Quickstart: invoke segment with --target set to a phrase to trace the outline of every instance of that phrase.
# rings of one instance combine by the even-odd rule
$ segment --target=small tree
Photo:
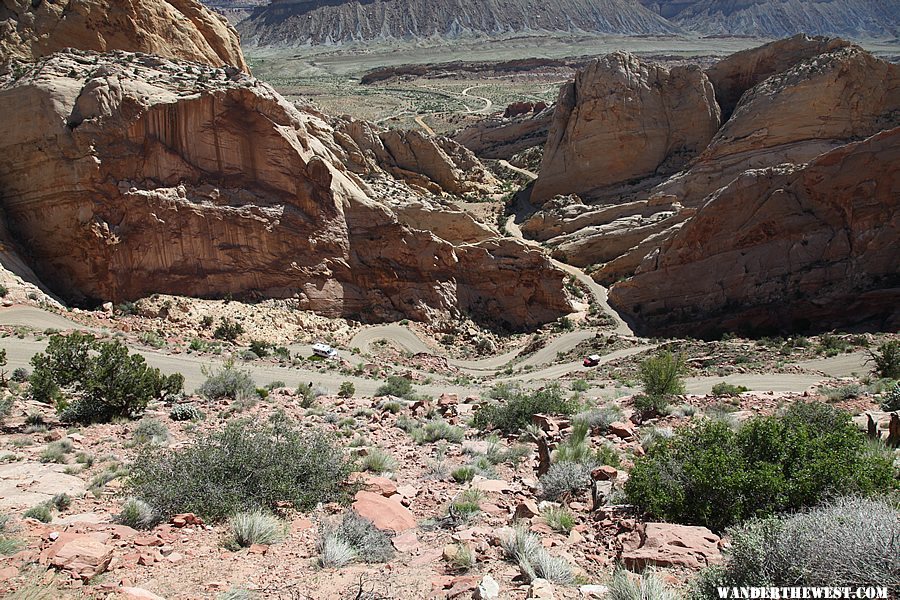
[[[215,330],[213,334],[215,338],[233,342],[245,331],[242,325],[227,318],[223,318],[220,324]]]
[[[882,344],[874,351],[870,351],[871,356],[870,361],[874,363],[873,371],[881,378],[900,379],[900,340],[892,340]]]
[[[342,398],[351,398],[355,393],[355,387],[353,383],[349,381],[344,381],[340,386],[338,396]]]
[[[647,400],[640,408],[657,412],[666,405],[668,399],[672,396],[684,393],[685,389],[683,379],[686,369],[684,358],[681,354],[674,354],[669,351],[661,351],[657,355],[645,359],[641,364],[639,370],[639,376],[642,382],[644,394]]]

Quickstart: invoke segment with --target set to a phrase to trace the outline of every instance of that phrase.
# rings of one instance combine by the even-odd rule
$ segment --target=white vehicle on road
[[[334,348],[327,344],[321,343],[317,343],[312,346],[312,350],[314,355],[329,359],[337,358],[337,352]]]

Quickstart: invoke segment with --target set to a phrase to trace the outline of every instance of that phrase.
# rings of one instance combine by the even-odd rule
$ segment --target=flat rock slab
[[[636,543],[629,540],[625,542],[621,558],[627,568],[634,571],[639,571],[649,566],[664,567],[683,567],[697,569],[721,562],[722,558],[719,546],[720,538],[705,527],[679,525],[664,523],[646,523]]]
[[[397,501],[383,496],[379,494],[363,490],[356,494],[353,509],[363,517],[371,521],[379,529],[393,531],[399,533],[416,527],[417,523],[413,514],[405,507]]]
[[[27,508],[51,499],[56,494],[65,493],[71,496],[82,496],[86,491],[86,484],[81,478],[63,473],[65,465],[25,462],[0,465],[0,509]]]

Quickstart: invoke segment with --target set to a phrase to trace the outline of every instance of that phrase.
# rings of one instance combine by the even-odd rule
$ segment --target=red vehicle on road
[[[584,357],[583,364],[586,367],[593,367],[598,365],[601,357],[598,355],[595,354]]]

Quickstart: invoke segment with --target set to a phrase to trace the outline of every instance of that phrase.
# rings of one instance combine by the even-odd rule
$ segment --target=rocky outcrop
[[[644,7],[636,0],[561,0],[551,3],[534,0],[390,0],[377,0],[361,3],[351,0],[277,0],[257,10],[238,27],[246,43],[264,45],[290,45],[343,43],[370,40],[423,38],[437,36],[453,38],[469,35],[545,31],[592,32],[630,34],[666,34],[678,32],[678,28]]]
[[[697,66],[668,68],[645,62],[627,53],[617,52],[599,59],[577,73],[574,81],[564,85],[560,92],[544,153],[539,177],[533,188],[532,201],[540,204],[559,194],[581,194],[657,174],[674,172],[703,150],[720,125],[720,115],[711,83]]]
[[[116,50],[150,53],[165,57],[189,60],[217,67],[231,65],[248,72],[237,34],[227,21],[195,0],[87,0],[60,2],[45,0],[7,0],[0,8],[0,64],[12,58],[31,60],[49,55],[66,47],[105,52]]]
[[[681,567],[695,570],[721,563],[723,560],[719,545],[721,538],[705,527],[652,522],[643,524],[623,545],[623,549],[619,558],[628,569],[639,572],[651,567]]]
[[[849,141],[872,135],[884,129],[900,124],[900,66],[876,58],[857,46],[839,48],[803,61],[783,72],[773,75],[744,93],[732,116],[717,133],[707,148],[688,170],[657,188],[654,193],[658,197],[673,196],[687,206],[698,206],[712,193],[726,185],[745,170],[772,166],[784,163],[802,164]]]
[[[484,167],[472,152],[449,138],[429,136],[416,130],[385,130],[367,122],[345,117],[333,120],[335,131],[334,140],[343,150],[343,159],[350,169],[359,174],[370,175],[384,171],[418,189],[437,194],[448,193],[458,195],[491,193],[500,184]]]
[[[805,166],[788,165],[747,171],[714,196],[675,235],[644,260],[634,278],[611,287],[609,299],[613,305],[633,318],[644,333],[709,335],[725,331],[758,332],[812,328],[822,330],[869,322],[887,330],[896,330],[900,322],[900,277],[897,270],[896,242],[900,237],[900,170],[900,127],[828,152]]]
[[[510,159],[520,152],[546,143],[550,125],[553,119],[553,108],[546,108],[536,113],[527,113],[510,117],[489,117],[465,128],[454,135],[453,139],[473,152],[479,157],[493,159]]]
[[[388,206],[372,199],[372,190],[341,163],[333,129],[317,115],[297,110],[267,86],[238,71],[121,52],[103,55],[73,51],[51,55],[17,78],[8,74],[0,83],[0,111],[20,116],[9,122],[0,144],[0,187],[6,218],[19,243],[28,249],[30,264],[49,287],[71,302],[128,301],[157,292],[191,296],[294,297],[303,309],[369,321],[400,318],[429,319],[441,315],[466,313],[487,322],[521,329],[555,319],[571,310],[563,286],[563,276],[542,253],[515,241],[494,239],[454,244],[430,232],[403,225]]]
[[[723,122],[728,120],[744,93],[769,77],[782,72],[805,60],[839,48],[849,46],[850,43],[839,38],[811,37],[804,34],[799,34],[790,38],[776,41],[762,46],[738,52],[721,60],[705,71],[714,87],[717,101],[722,112]]]
[[[803,32],[822,35],[840,35],[860,38],[897,36],[900,19],[900,5],[890,0],[721,0],[640,0],[642,4],[685,29],[709,35],[745,35],[771,38],[788,36]]]

